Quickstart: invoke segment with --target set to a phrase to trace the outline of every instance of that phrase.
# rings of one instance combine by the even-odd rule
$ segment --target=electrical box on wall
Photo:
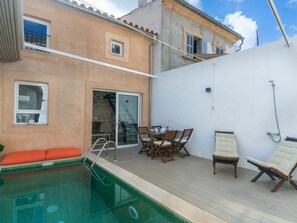
[[[208,88],[205,88],[205,92],[210,93],[211,92],[211,88],[210,87],[206,87]]]

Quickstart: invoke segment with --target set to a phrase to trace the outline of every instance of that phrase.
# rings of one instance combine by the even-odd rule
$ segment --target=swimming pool
[[[140,222],[145,223],[162,222],[188,222],[149,198],[101,168],[97,167],[91,172],[86,169],[82,163],[52,168],[44,168],[40,170],[25,171],[25,172],[5,174],[1,176],[2,180],[0,184],[0,222],[25,223],[79,223],[106,222],[111,223],[126,222]]]

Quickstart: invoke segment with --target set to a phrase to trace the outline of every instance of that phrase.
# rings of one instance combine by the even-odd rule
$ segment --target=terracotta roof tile
[[[59,0],[57,1],[67,3],[79,9],[82,9],[87,10],[101,17],[105,17],[105,18],[113,21],[114,22],[118,24],[123,25],[125,25],[121,23],[124,23],[139,30],[146,32],[152,35],[158,35],[158,33],[152,30],[143,27],[138,25],[131,22],[127,22],[126,20],[123,20],[120,18],[115,17],[115,16],[102,11],[96,8],[94,8],[83,3],[78,0]]]

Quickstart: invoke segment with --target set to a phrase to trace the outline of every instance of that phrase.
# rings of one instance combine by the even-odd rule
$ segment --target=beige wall
[[[146,125],[148,121],[149,91],[149,78],[133,74],[52,54],[41,53],[24,50],[22,54],[22,61],[9,64],[0,64],[0,127],[0,143],[5,145],[4,151],[0,154],[0,158],[9,152],[36,149],[43,149],[51,147],[64,147],[75,146],[81,148],[82,152],[87,151],[91,145],[92,99],[92,89],[98,89],[139,93],[142,99],[141,116],[141,124]],[[149,51],[150,39],[136,32],[64,5],[51,0],[24,0],[24,14],[48,21],[51,25],[50,47],[62,51],[132,69],[149,73]],[[14,108],[14,84],[15,80],[49,83],[49,94],[48,125],[29,125],[21,126],[13,124]],[[124,61],[107,58],[105,50],[106,44],[106,32],[129,39],[128,60]]]

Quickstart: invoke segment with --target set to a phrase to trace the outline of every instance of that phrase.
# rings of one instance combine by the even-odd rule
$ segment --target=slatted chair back
[[[151,145],[152,141],[149,134],[148,133],[148,127],[138,127],[137,129],[138,133],[142,146],[142,147],[138,153],[140,154],[140,153],[144,152],[148,155],[147,156],[150,154],[148,153],[151,149]]]
[[[148,127],[138,127],[137,129],[139,136],[141,140],[144,138],[149,138],[148,131]]]
[[[170,131],[166,131],[165,135],[162,137],[164,141],[165,140],[169,142],[172,143],[173,143],[174,140],[176,136],[178,131],[176,130],[168,130]]]
[[[193,128],[189,129],[184,129],[184,130],[180,138],[180,140],[186,140],[186,142],[189,140],[192,134],[193,130]]]

